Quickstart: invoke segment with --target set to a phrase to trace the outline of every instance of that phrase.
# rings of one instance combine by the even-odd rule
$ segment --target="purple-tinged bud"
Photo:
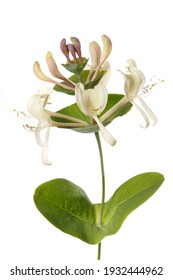
[[[81,48],[81,44],[78,38],[74,37],[71,37],[70,39],[72,42],[76,52],[78,54],[81,64],[82,62],[82,57]]]
[[[70,37],[71,42],[75,45],[79,47],[81,50],[81,44],[78,38],[74,37]]]
[[[72,63],[69,56],[69,51],[66,44],[66,39],[62,39],[60,43],[60,48],[62,52],[65,56],[69,64],[71,64]]]
[[[78,63],[76,56],[76,52],[75,48],[73,44],[68,44],[67,46],[69,51],[71,54],[76,64]]]

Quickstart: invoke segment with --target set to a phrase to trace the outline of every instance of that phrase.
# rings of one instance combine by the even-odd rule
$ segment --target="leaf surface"
[[[162,174],[154,172],[149,172],[147,173],[141,174],[134,177],[127,181],[118,188],[110,199],[105,204],[103,216],[102,225],[99,224],[100,210],[101,204],[92,204],[87,195],[80,187],[65,179],[54,179],[39,186],[35,191],[34,198],[35,203],[38,209],[46,219],[59,229],[66,233],[78,238],[90,244],[97,244],[105,237],[116,233],[120,228],[123,222],[130,213],[142,204],[154,194],[164,181],[164,178]]]

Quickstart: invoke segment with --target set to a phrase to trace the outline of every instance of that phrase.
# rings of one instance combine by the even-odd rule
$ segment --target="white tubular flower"
[[[91,57],[91,64],[92,62],[91,69],[94,70],[95,70],[98,65],[100,64],[101,54],[101,49],[98,43],[94,41],[89,44],[89,49]]]
[[[91,57],[91,61],[92,65],[91,65],[89,74],[87,80],[87,82],[92,81],[96,78],[102,68],[102,66],[106,61],[106,60],[110,54],[112,49],[112,43],[109,37],[105,35],[102,35],[103,49],[103,51],[101,51],[101,49],[98,43],[94,41],[89,44],[89,48]],[[107,70],[107,69],[103,67],[103,70]]]
[[[34,131],[35,133],[36,140],[39,146],[43,147],[42,154],[42,162],[46,165],[51,165],[51,164],[48,159],[48,146],[50,130],[52,126],[60,127],[65,128],[76,128],[88,126],[89,125],[85,122],[79,119],[59,113],[53,112],[45,108],[48,103],[49,105],[49,100],[50,94],[52,91],[52,89],[48,87],[44,87],[39,89],[37,94],[34,95],[29,99],[28,104],[28,110],[30,114],[38,120],[38,124],[37,127],[30,126],[26,124],[24,127],[30,131]],[[57,117],[66,120],[70,122],[53,122],[50,117]],[[44,139],[42,139],[41,134],[41,133],[43,129],[47,129],[45,135]]]
[[[123,75],[125,79],[125,82],[124,87],[127,99],[138,109],[144,118],[146,123],[145,126],[141,126],[144,128],[148,127],[150,123],[149,117],[150,118],[151,118],[154,125],[157,121],[157,119],[153,112],[150,109],[142,99],[140,95],[140,91],[142,88],[145,82],[145,77],[143,73],[137,68],[136,63],[134,60],[130,59],[128,60],[127,61],[127,69],[126,73],[120,71]],[[139,107],[134,100],[135,99],[137,99],[139,101],[143,108]]]
[[[106,106],[108,98],[107,88],[103,85],[98,85],[93,88],[95,89],[89,89],[85,90],[83,84],[79,82],[76,86],[75,91],[76,101],[78,106],[82,112],[86,115],[93,117],[97,124],[104,139],[111,145],[115,145],[116,141],[113,137],[103,125],[100,121],[97,116],[98,115],[103,111]]]
[[[74,87],[72,84],[71,86],[60,83],[55,80],[51,78],[50,78],[44,74],[42,70],[38,61],[35,61],[34,65],[33,66],[33,70],[36,76],[41,80],[55,84],[65,89],[74,91]],[[50,53],[48,53],[47,57],[47,61],[49,69],[50,69],[53,76],[57,76],[61,74],[57,68],[57,67],[54,63],[54,61],[50,55]]]
[[[101,57],[100,61],[100,65],[102,65],[110,54],[112,50],[112,43],[109,37],[105,35],[102,35],[103,49],[102,57]]]
[[[46,112],[45,107],[48,102],[49,96],[52,90],[53,89],[46,87],[48,88],[43,88],[39,89],[38,94],[36,94],[31,97],[28,102],[28,110],[31,114],[32,116],[36,118],[39,122],[36,128],[35,129],[35,135],[37,143],[42,147],[43,147],[42,154],[42,160],[45,165],[49,165],[51,164],[48,159],[48,145],[50,130],[51,124],[52,122],[49,114]],[[47,127],[46,135],[45,133],[45,138],[43,141],[41,138],[40,132]]]

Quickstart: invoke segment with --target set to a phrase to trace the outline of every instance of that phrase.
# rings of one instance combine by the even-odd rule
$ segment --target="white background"
[[[1,135],[0,142],[1,213],[1,252],[3,259],[3,279],[13,279],[9,275],[9,270],[16,265],[21,268],[32,266],[40,268],[45,268],[50,266],[61,267],[65,265],[72,267],[97,268],[107,266],[163,266],[165,271],[165,279],[171,279],[172,239],[172,223],[173,175],[172,171],[173,163],[173,145],[172,126],[173,114],[172,106],[173,102],[172,64],[173,56],[172,29],[173,23],[171,1],[152,0],[148,1],[131,0],[111,1],[90,1],[68,0],[64,1],[46,0],[25,1],[19,0],[14,1],[6,0],[0,3],[0,114]],[[116,71],[124,66],[126,59],[131,58],[136,60],[139,68],[143,71],[148,79],[153,75],[166,81],[152,90],[152,94],[146,97],[145,101],[158,117],[157,125],[143,130],[139,125],[143,120],[139,112],[133,108],[129,114],[122,118],[116,119],[108,128],[118,141],[116,146],[111,148],[102,140],[105,161],[106,183],[106,198],[108,199],[119,185],[131,177],[142,172],[155,171],[163,173],[166,179],[159,191],[148,201],[129,216],[118,233],[105,239],[102,244],[102,259],[100,263],[96,262],[97,254],[97,246],[88,245],[81,241],[63,233],[47,222],[37,210],[33,202],[33,194],[36,187],[43,182],[55,178],[66,178],[80,186],[85,190],[93,203],[101,201],[101,185],[99,161],[98,153],[94,135],[86,135],[66,130],[52,129],[50,141],[50,157],[53,163],[51,167],[43,166],[40,160],[41,151],[35,142],[34,135],[21,128],[24,122],[17,118],[13,108],[26,111],[27,103],[30,96],[36,93],[38,88],[47,84],[35,78],[32,69],[33,61],[38,60],[47,74],[45,55],[48,50],[52,52],[58,64],[65,63],[64,58],[59,49],[59,43],[62,38],[73,36],[80,38],[83,48],[83,55],[89,57],[88,42],[95,40],[101,44],[101,34],[107,34],[113,42],[113,50],[109,60],[112,66],[112,76],[108,88],[111,93],[116,92],[123,93],[123,79]],[[54,93],[53,97],[56,101],[58,109],[74,102],[74,98],[58,93]],[[37,279],[49,279],[45,276]],[[95,278],[101,278],[99,273]]]

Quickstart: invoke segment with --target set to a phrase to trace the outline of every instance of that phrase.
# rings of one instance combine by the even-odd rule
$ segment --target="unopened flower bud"
[[[62,39],[60,43],[60,48],[62,52],[65,56],[67,59],[68,63],[72,64],[71,63],[71,59],[70,61],[69,53],[66,43],[66,39]]]

